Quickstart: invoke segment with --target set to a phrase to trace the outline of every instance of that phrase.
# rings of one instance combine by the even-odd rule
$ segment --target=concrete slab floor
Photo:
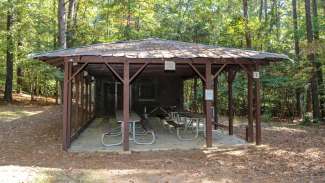
[[[150,118],[149,120],[150,124],[155,131],[156,135],[156,140],[154,144],[150,145],[138,145],[131,141],[129,143],[131,151],[149,151],[170,150],[181,149],[179,150],[200,149],[205,148],[205,141],[204,137],[203,132],[200,133],[198,138],[194,140],[188,141],[182,141],[178,139],[176,134],[176,130],[172,130],[171,132],[163,126],[158,118]],[[101,139],[102,133],[115,126],[111,124],[117,124],[113,121],[116,119],[96,118],[89,126],[88,128],[83,131],[77,139],[73,141],[69,150],[71,152],[114,152],[118,153],[122,152],[122,145],[118,146],[106,147],[101,144]],[[246,141],[234,135],[233,136],[229,136],[226,131],[217,130],[213,132],[213,147],[223,146],[227,145],[228,146],[241,145],[246,144]],[[121,141],[122,136],[113,137],[109,136],[105,138],[105,143],[115,143]],[[145,136],[137,136],[137,141],[144,142],[149,142],[151,139],[151,135],[147,135]],[[192,137],[195,135],[188,132],[188,133],[183,136],[187,138]]]

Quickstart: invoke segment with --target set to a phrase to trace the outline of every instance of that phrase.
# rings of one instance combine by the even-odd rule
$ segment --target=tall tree
[[[244,24],[246,45],[247,48],[252,48],[251,34],[250,31],[248,24],[249,19],[248,18],[248,0],[243,0],[243,8]]]
[[[300,59],[300,52],[299,39],[298,32],[297,9],[297,0],[292,0],[292,10],[293,28],[293,38],[294,42],[295,58],[298,63]],[[298,116],[301,116],[301,105],[300,101],[301,90],[300,88],[296,88],[296,109]]]
[[[14,14],[13,2],[10,0],[8,0],[7,3],[8,3],[7,16],[7,41],[6,60],[6,78],[5,87],[4,100],[9,103],[13,102],[12,101],[13,78],[13,72],[14,52],[14,47],[13,34]]]
[[[310,4],[310,0],[305,0],[305,5],[306,23],[307,43],[308,43],[307,47],[307,58],[312,65],[311,82],[311,89],[312,101],[313,117],[316,121],[320,119],[320,112],[319,99],[318,84],[316,70],[317,66],[316,65],[315,53],[314,42],[313,32],[312,23],[311,11]]]
[[[76,29],[77,21],[77,14],[78,4],[78,0],[70,0],[69,3],[68,11],[67,28],[67,47],[72,47],[74,42],[74,37]]]
[[[66,18],[65,1],[63,0],[59,0],[58,5],[58,22],[59,36],[58,34],[59,41],[59,45],[61,48],[65,48],[67,47],[66,40]]]
[[[318,10],[318,1],[316,0],[312,0],[312,4],[313,20],[314,39],[315,44],[314,45],[316,53],[315,52],[315,57],[316,75],[318,83],[318,86],[322,87],[323,85],[323,75],[322,71],[321,64],[318,58],[319,57],[318,53],[320,37],[319,39],[319,29]],[[324,98],[324,90],[322,89],[319,90],[320,100],[320,106],[321,114],[322,118],[325,118],[325,111],[324,107],[325,103]]]
[[[297,0],[292,0],[292,10],[293,26],[293,31],[294,37],[293,35],[294,41],[294,47],[296,60],[299,60],[300,58],[300,51],[299,42],[298,29],[297,12]]]

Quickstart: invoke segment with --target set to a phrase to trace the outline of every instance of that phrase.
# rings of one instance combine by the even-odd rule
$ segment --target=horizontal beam
[[[76,59],[75,62],[84,62],[88,61],[90,63],[101,63],[106,62],[110,63],[123,64],[126,59],[127,59],[130,64],[142,64],[146,63],[153,64],[164,64],[165,60],[177,62],[175,63],[180,64],[186,64],[190,63],[195,64],[207,64],[205,63],[210,62],[213,64],[238,64],[234,61],[240,62],[243,64],[250,64],[255,65],[257,61],[260,64],[268,64],[269,62],[270,61],[260,60],[243,59],[225,58],[168,58],[164,59],[158,58],[131,58],[119,57],[115,57],[87,56],[83,56],[80,60]]]

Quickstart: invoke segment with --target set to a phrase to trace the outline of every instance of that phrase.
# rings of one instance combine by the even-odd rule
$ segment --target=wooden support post
[[[88,82],[88,75],[85,79],[85,93],[86,91],[85,96],[85,101],[86,99],[85,104],[85,121],[88,121],[88,108],[89,100],[88,96],[89,97]]]
[[[91,112],[92,108],[91,110],[92,102],[92,90],[91,75],[89,78],[89,96],[88,111],[88,119],[91,119],[92,110]]]
[[[212,112],[211,108],[213,103],[213,99],[211,100],[206,100],[206,98],[204,98],[206,107],[205,106],[206,116],[206,146],[208,147],[212,147]],[[211,73],[211,64],[212,63],[208,62],[206,64],[206,70],[205,74],[206,74],[205,80],[206,78],[205,89],[208,90],[212,90],[213,92],[213,77]]]
[[[68,120],[67,129],[68,141],[67,145],[68,143],[68,149],[71,143],[71,123],[72,107],[72,81],[70,79],[72,74],[73,68],[72,62],[67,63],[69,64],[69,74],[68,72],[69,76],[69,80],[71,81],[68,81],[68,89],[69,87],[68,96]]]
[[[233,135],[233,122],[234,114],[233,91],[233,86],[232,86],[234,78],[235,78],[235,72],[231,67],[228,72],[228,112],[229,126],[228,124],[229,130],[229,135]]]
[[[122,129],[123,145],[123,149],[124,151],[128,151],[129,149],[129,131],[128,127],[129,117],[129,96],[130,98],[129,91],[130,93],[129,86],[129,63],[126,61],[124,61],[123,78],[123,125]]]
[[[79,107],[80,91],[80,75],[76,75],[75,83],[76,91],[76,96],[75,94],[76,100],[76,124],[78,130],[80,126],[80,114],[79,116],[80,111]]]
[[[81,102],[80,100],[81,104],[81,114],[82,112],[81,117],[81,124],[83,124],[85,120],[85,116],[84,105],[85,104],[84,95],[85,86],[84,79],[84,72],[82,72],[80,77],[81,85]]]
[[[71,85],[69,81],[71,72],[71,63],[69,63],[67,59],[64,59],[64,87],[63,98],[64,96],[63,105],[63,148],[65,151],[69,148],[70,142],[70,130],[71,116],[70,112],[71,112],[69,108],[71,107]]]
[[[253,142],[254,141],[253,118],[254,114],[253,113],[253,80],[253,76],[252,69],[249,69],[248,74],[247,72],[248,84],[247,83],[248,90],[248,94],[247,98],[248,104],[248,121],[247,136],[246,134],[248,143],[249,142]]]
[[[261,113],[260,96],[260,78],[258,77],[253,79],[255,79],[255,99],[256,105],[255,103],[256,109],[255,115],[256,127],[256,145],[260,145],[261,143]],[[256,65],[256,72],[260,71],[259,70],[259,65]]]
[[[214,93],[213,91],[214,95],[214,129],[216,130],[218,127],[218,105],[217,107],[218,103],[217,101],[218,99],[218,77],[215,77],[214,80]]]
[[[197,88],[198,84],[197,81],[197,77],[194,77],[194,86],[193,87],[194,91],[193,98],[194,102],[193,109],[194,112],[198,112],[198,105],[197,107],[198,104],[197,99],[198,101],[197,94]]]

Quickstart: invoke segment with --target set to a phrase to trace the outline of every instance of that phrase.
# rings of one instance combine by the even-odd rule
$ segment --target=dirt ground
[[[146,152],[127,154],[93,153],[68,153],[61,150],[62,113],[61,106],[53,105],[48,106],[31,104],[17,104],[13,105],[0,105],[0,182],[126,182],[130,183],[137,182],[245,182],[325,182],[325,126],[309,127],[303,127],[295,124],[273,123],[263,123],[262,135],[263,139],[263,145],[258,147],[254,145],[229,147],[214,149],[179,151]],[[237,125],[235,130],[236,134],[243,136],[244,129]]]

